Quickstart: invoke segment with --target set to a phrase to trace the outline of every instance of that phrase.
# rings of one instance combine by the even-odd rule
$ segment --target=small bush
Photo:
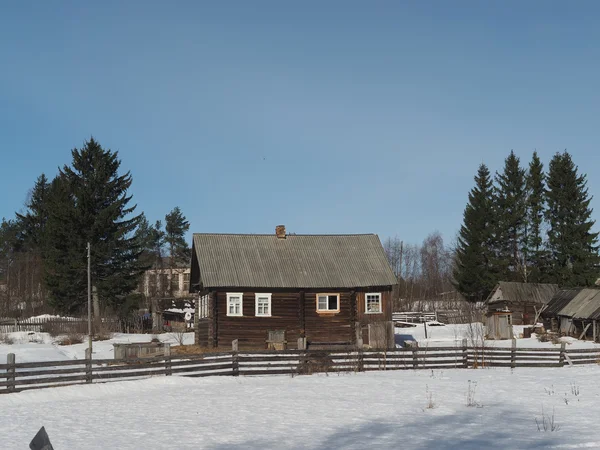
[[[14,344],[14,339],[7,334],[1,333],[0,334],[0,343],[10,345]]]
[[[466,396],[466,403],[468,407],[480,407],[481,405],[477,402],[476,397],[477,383],[478,382],[469,380],[468,383],[468,390]]]
[[[545,432],[549,431],[552,432],[560,430],[560,425],[557,424],[555,420],[555,415],[554,408],[551,416],[544,413],[544,410],[542,406],[542,414],[541,418],[536,417],[535,420],[538,432],[544,431]]]
[[[61,337],[55,342],[59,345],[72,345],[82,343],[84,342],[84,335],[77,333],[71,333],[71,334]]]
[[[429,409],[434,409],[436,406],[435,402],[433,398],[433,392],[430,391],[428,385],[426,385],[426,393],[427,401],[426,408]]]
[[[92,336],[93,341],[103,341],[111,339],[111,333],[104,331],[98,331]]]

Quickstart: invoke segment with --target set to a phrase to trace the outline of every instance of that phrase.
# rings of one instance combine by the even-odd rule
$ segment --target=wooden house
[[[486,301],[488,308],[488,312],[503,310],[509,310],[512,314],[512,323],[515,325],[525,325],[532,324],[536,316],[544,305],[549,302],[552,297],[559,289],[558,285],[554,284],[510,282],[499,282],[491,293]]]
[[[574,336],[580,338],[591,338],[595,341],[599,338],[600,334],[599,324],[600,318],[600,289],[594,288],[583,288],[557,313],[561,333]]]
[[[270,336],[283,336],[287,347],[329,348],[367,345],[372,348],[394,348],[394,334],[392,320],[392,288],[398,282],[391,269],[378,236],[373,234],[357,235],[306,235],[286,234],[284,226],[277,226],[275,234],[262,235],[250,234],[193,234],[190,288],[199,296],[196,311],[196,343],[213,347],[230,347],[233,340],[237,338],[240,348],[266,348]]]

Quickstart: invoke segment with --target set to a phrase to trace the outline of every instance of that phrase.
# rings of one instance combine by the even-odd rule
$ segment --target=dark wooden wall
[[[289,349],[296,349],[298,337],[305,337],[309,345],[340,344],[355,344],[357,334],[356,325],[367,328],[368,323],[391,320],[391,290],[373,289],[362,292],[343,290],[316,290],[312,289],[300,290],[271,290],[267,289],[255,290],[234,288],[226,290],[211,292],[211,318],[208,322],[208,336],[209,346],[228,348],[233,340],[238,339],[240,348],[265,348],[268,330],[285,330]],[[340,293],[340,311],[336,313],[328,312],[317,312],[317,304],[316,297],[317,293]],[[364,292],[381,292],[383,314],[364,314]],[[227,316],[227,292],[243,292],[243,317]],[[264,293],[271,293],[271,317],[255,317],[255,292]]]
[[[217,346],[230,346],[232,340],[238,339],[240,348],[247,347],[264,347],[268,330],[286,330],[286,337],[289,343],[288,348],[297,348],[297,340],[300,336],[301,331],[300,320],[299,292],[272,292],[271,303],[271,317],[255,317],[255,292],[243,291],[243,317],[227,316],[227,292],[241,292],[233,290],[217,293]],[[260,293],[269,292],[268,290],[261,290]]]

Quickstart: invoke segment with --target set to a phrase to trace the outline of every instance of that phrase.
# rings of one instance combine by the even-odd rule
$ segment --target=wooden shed
[[[491,293],[486,301],[488,308],[488,312],[498,310],[507,309],[512,312],[513,325],[525,325],[532,324],[537,314],[542,308],[554,295],[559,289],[558,285],[552,284],[511,282],[499,282]]]
[[[590,338],[594,340],[598,340],[600,333],[599,323],[600,319],[600,289],[594,288],[584,288],[579,291],[570,302],[563,307],[557,314],[560,325],[560,333],[570,335],[580,338]]]
[[[512,314],[509,310],[500,310],[496,311],[491,311],[486,314],[486,338],[494,340],[513,339]]]
[[[374,234],[350,235],[306,235],[286,234],[284,226],[277,226],[275,234],[194,234],[191,267],[191,289],[199,296],[196,312],[196,342],[211,347],[227,347],[237,338],[240,348],[266,348],[269,336],[283,336],[288,348],[295,348],[305,343],[308,348],[329,348],[368,345],[373,348],[394,348],[394,332],[392,322],[392,289],[397,280],[391,269],[378,236]]]
[[[561,310],[569,304],[582,289],[583,288],[569,288],[567,289],[561,289],[555,293],[551,300],[541,309],[541,317],[545,328],[554,332],[560,332],[560,320],[558,314]]]

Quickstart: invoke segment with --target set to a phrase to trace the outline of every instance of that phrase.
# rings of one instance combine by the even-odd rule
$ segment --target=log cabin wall
[[[336,289],[274,290],[264,289],[251,291],[238,288],[210,293],[215,300],[211,317],[209,334],[215,347],[228,347],[234,339],[238,339],[240,348],[265,348],[268,330],[285,330],[288,349],[297,349],[297,339],[305,336],[309,345],[339,344],[356,345],[356,324],[364,328],[362,332],[366,343],[368,339],[366,331],[369,323],[391,320],[391,291],[382,289],[360,292]],[[317,294],[339,294],[339,312],[327,312],[317,311]],[[366,314],[364,305],[365,292],[382,292],[382,314]],[[256,316],[255,303],[255,293],[271,293],[271,317]],[[227,293],[243,293],[242,307],[244,316],[227,316]]]
[[[305,335],[308,345],[341,344],[349,345],[353,343],[353,325],[351,321],[352,311],[352,291],[329,290],[324,289],[319,291],[311,290],[305,292]],[[339,312],[325,312],[317,311],[317,294],[339,294]]]
[[[293,349],[297,348],[297,341],[301,334],[300,311],[300,292],[296,291],[290,292],[270,292],[266,290],[251,292],[239,289],[233,289],[225,291],[220,291],[216,294],[217,304],[216,324],[217,334],[216,346],[228,347],[234,339],[239,339],[239,348],[265,348],[268,330],[285,330],[288,343],[288,348]],[[266,317],[255,316],[255,293],[271,293],[271,317]],[[227,316],[227,293],[235,293],[237,292],[243,293],[242,307],[244,316]]]
[[[392,322],[392,311],[393,307],[392,302],[392,292],[390,287],[375,287],[366,290],[362,289],[356,292],[357,324],[360,328],[360,331],[356,334],[362,338],[363,344],[370,345],[369,338],[368,325],[371,323],[382,322]],[[382,311],[381,313],[367,313],[366,308],[365,301],[367,293],[381,293]]]

